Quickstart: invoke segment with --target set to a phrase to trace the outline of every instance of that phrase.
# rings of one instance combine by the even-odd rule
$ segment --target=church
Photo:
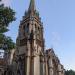
[[[44,41],[45,41],[43,36],[43,32],[44,28],[43,27],[43,23],[42,23],[38,13],[35,7],[35,0],[30,0],[30,4],[28,10],[27,12],[26,10],[24,17],[23,15],[23,20],[20,22],[18,35],[16,43],[17,48],[16,52],[17,60],[18,58],[17,65],[17,74],[15,75],[64,75],[64,70],[63,66],[60,62],[58,58],[55,54],[52,48],[47,50],[45,50]]]
[[[28,10],[26,11],[24,16],[23,17],[22,21],[20,22],[18,34],[16,41],[16,50],[15,50],[13,55],[14,55],[12,59],[9,60],[11,61],[10,64],[12,69],[10,70],[14,73],[11,75],[64,75],[64,68],[62,64],[61,64],[59,59],[54,52],[54,50],[52,48],[45,50],[45,41],[43,33],[44,29],[43,26],[43,22],[42,24],[41,19],[38,12],[37,11],[35,7],[35,0],[30,0],[30,4]],[[8,75],[7,73],[6,75]]]

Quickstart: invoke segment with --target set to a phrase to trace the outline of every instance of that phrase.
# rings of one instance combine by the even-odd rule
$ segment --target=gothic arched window
[[[29,30],[29,22],[26,27],[26,31],[28,34]]]
[[[39,39],[40,35],[40,28],[38,26],[37,36]]]
[[[37,28],[35,23],[35,35],[37,32]]]
[[[28,24],[24,26],[24,32],[27,33],[29,32],[29,22]]]

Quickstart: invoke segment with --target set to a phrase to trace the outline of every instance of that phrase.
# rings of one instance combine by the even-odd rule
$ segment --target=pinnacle
[[[30,3],[28,11],[32,12],[35,11],[35,0],[30,0]]]

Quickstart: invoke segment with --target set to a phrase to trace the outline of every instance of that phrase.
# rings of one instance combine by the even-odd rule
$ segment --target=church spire
[[[33,12],[35,11],[35,1],[34,0],[30,0],[30,3],[28,11]]]

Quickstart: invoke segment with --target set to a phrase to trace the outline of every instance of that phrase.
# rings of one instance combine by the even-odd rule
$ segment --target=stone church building
[[[37,11],[35,7],[35,2],[34,0],[30,0],[30,4],[28,10],[26,11],[24,17],[23,15],[23,20],[21,21],[19,26],[19,30],[16,42],[16,49],[14,54],[12,53],[14,56],[11,55],[11,58],[9,63],[11,66],[11,71],[13,72],[12,75],[64,75],[64,68],[62,64],[60,62],[58,58],[55,54],[53,49],[52,48],[47,50],[45,50],[45,45],[44,47],[45,41],[44,43],[45,39],[44,41],[43,30],[44,30],[43,27],[43,22],[42,24],[41,19],[38,12]],[[6,75],[8,75],[7,73]]]

